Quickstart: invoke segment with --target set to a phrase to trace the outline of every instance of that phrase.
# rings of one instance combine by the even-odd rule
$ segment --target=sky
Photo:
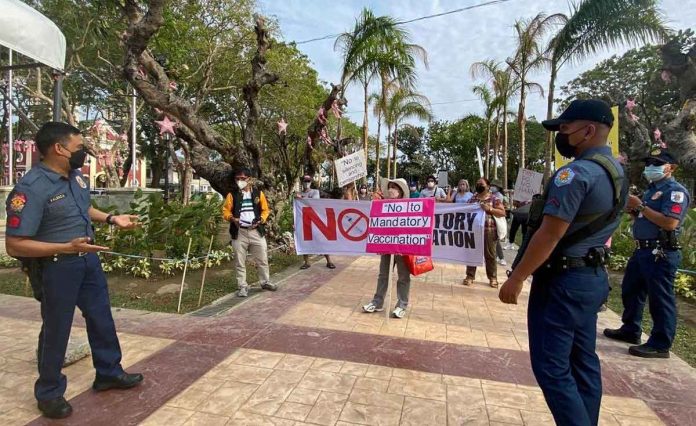
[[[418,91],[430,99],[435,117],[439,120],[455,120],[471,113],[482,114],[483,106],[473,94],[470,88],[483,81],[474,81],[468,72],[472,63],[490,58],[502,61],[511,56],[515,46],[514,21],[521,18],[531,18],[541,11],[548,13],[569,13],[569,3],[565,0],[510,0],[506,3],[493,5],[403,25],[411,34],[413,42],[425,48],[428,54],[429,69],[419,66]],[[389,15],[399,20],[405,20],[488,2],[485,0],[417,0],[381,1],[347,0],[330,2],[325,0],[259,0],[259,7],[262,13],[278,20],[284,40],[298,42],[350,30],[363,7],[369,7],[378,15]],[[340,52],[334,50],[334,39],[297,45],[299,49],[308,56],[322,81],[339,83],[342,61]],[[696,0],[662,0],[659,5],[670,28],[683,29],[696,22]],[[560,93],[559,87],[613,54],[625,52],[630,46],[610,50],[586,59],[580,64],[564,66],[559,73],[556,96]],[[351,85],[346,92],[348,103],[347,111],[350,120],[362,124],[363,95],[361,86]],[[527,114],[542,119],[546,116],[546,99],[532,93],[528,98]],[[549,71],[542,71],[531,78],[546,88],[548,84]],[[376,133],[376,124],[372,118],[371,133]],[[510,103],[516,111],[518,99]]]

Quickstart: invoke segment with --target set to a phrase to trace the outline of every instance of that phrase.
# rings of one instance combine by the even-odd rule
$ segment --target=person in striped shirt
[[[270,212],[265,195],[260,189],[253,187],[250,177],[251,173],[248,169],[240,169],[235,174],[236,189],[232,192],[227,194],[223,207],[223,220],[230,222],[230,233],[234,251],[238,288],[237,297],[247,297],[249,288],[246,278],[246,260],[249,252],[255,260],[262,289],[276,292],[277,286],[270,282],[270,275],[267,252],[267,243],[265,237],[265,225]]]

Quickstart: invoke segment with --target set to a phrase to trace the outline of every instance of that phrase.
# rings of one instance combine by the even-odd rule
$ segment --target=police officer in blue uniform
[[[618,225],[627,194],[627,186],[621,166],[612,157],[607,138],[614,119],[610,107],[602,100],[576,100],[556,119],[543,121],[544,128],[557,132],[554,142],[560,154],[576,159],[558,170],[548,183],[543,197],[536,200],[530,209],[530,226],[537,221],[531,217],[540,216],[540,224],[528,231],[526,249],[516,260],[508,279],[501,288],[499,296],[504,303],[516,303],[527,277],[533,274],[528,310],[528,323],[530,354],[532,368],[557,425],[597,425],[602,392],[600,363],[595,351],[597,311],[610,290],[605,266],[607,253],[604,245]]]
[[[628,262],[622,284],[622,297],[624,308],[622,319],[623,325],[618,329],[604,329],[604,335],[610,338],[634,344],[628,348],[631,355],[647,358],[669,358],[669,351],[675,335],[677,315],[674,288],[674,279],[682,257],[678,240],[679,234],[690,204],[690,196],[686,189],[672,178],[677,162],[667,150],[655,150],[645,161],[644,177],[651,183],[642,200],[635,195],[630,196],[626,208],[634,218],[633,233],[637,248]],[[646,343],[641,345],[642,319],[646,297],[648,301],[653,324],[650,337]]]
[[[29,271],[35,296],[41,303],[42,324],[37,351],[39,377],[35,384],[35,394],[39,410],[48,418],[63,418],[72,414],[72,408],[63,396],[67,385],[66,377],[61,373],[76,305],[84,316],[96,374],[93,386],[96,391],[131,388],[143,381],[142,374],[126,374],[121,365],[121,351],[111,311],[106,279],[96,252],[109,248],[92,244],[94,237],[92,222],[104,222],[123,228],[131,228],[137,225],[135,216],[107,214],[91,207],[88,180],[79,172],[87,155],[79,129],[64,123],[50,122],[42,126],[36,136],[36,143],[43,160],[28,172],[15,186],[7,200],[6,248],[9,255],[21,259]]]

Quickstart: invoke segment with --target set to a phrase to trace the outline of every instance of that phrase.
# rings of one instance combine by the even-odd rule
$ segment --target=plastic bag
[[[403,257],[411,275],[417,276],[422,274],[433,270],[434,266],[431,257],[423,256],[414,256],[408,255]]]

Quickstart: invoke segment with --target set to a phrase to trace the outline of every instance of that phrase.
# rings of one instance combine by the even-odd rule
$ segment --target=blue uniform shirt
[[[650,184],[643,197],[643,203],[651,209],[669,217],[674,218],[679,220],[679,226],[683,225],[690,203],[690,196],[684,187],[672,178],[669,178]],[[658,239],[658,233],[660,229],[657,225],[639,214],[634,223],[633,228],[633,234],[634,238],[642,240],[651,240]],[[681,231],[678,227],[677,232]]]
[[[547,187],[548,195],[543,214],[557,217],[570,224],[567,234],[587,225],[589,221],[581,222],[576,220],[576,216],[592,215],[607,212],[613,208],[613,183],[603,168],[598,164],[585,158],[597,153],[607,156],[614,162],[619,172],[623,177],[623,168],[612,156],[610,146],[590,148],[572,162],[557,171]],[[604,246],[620,223],[620,215],[615,221],[606,226],[602,230],[567,248],[560,254],[572,257],[580,257],[585,256],[590,248]]]
[[[31,238],[38,241],[56,243],[63,243],[79,237],[94,237],[91,221],[89,216],[90,196],[88,181],[79,170],[72,170],[67,178],[51,170],[41,162],[36,167],[32,168],[16,185],[8,197],[6,205],[7,214],[6,235]]]

